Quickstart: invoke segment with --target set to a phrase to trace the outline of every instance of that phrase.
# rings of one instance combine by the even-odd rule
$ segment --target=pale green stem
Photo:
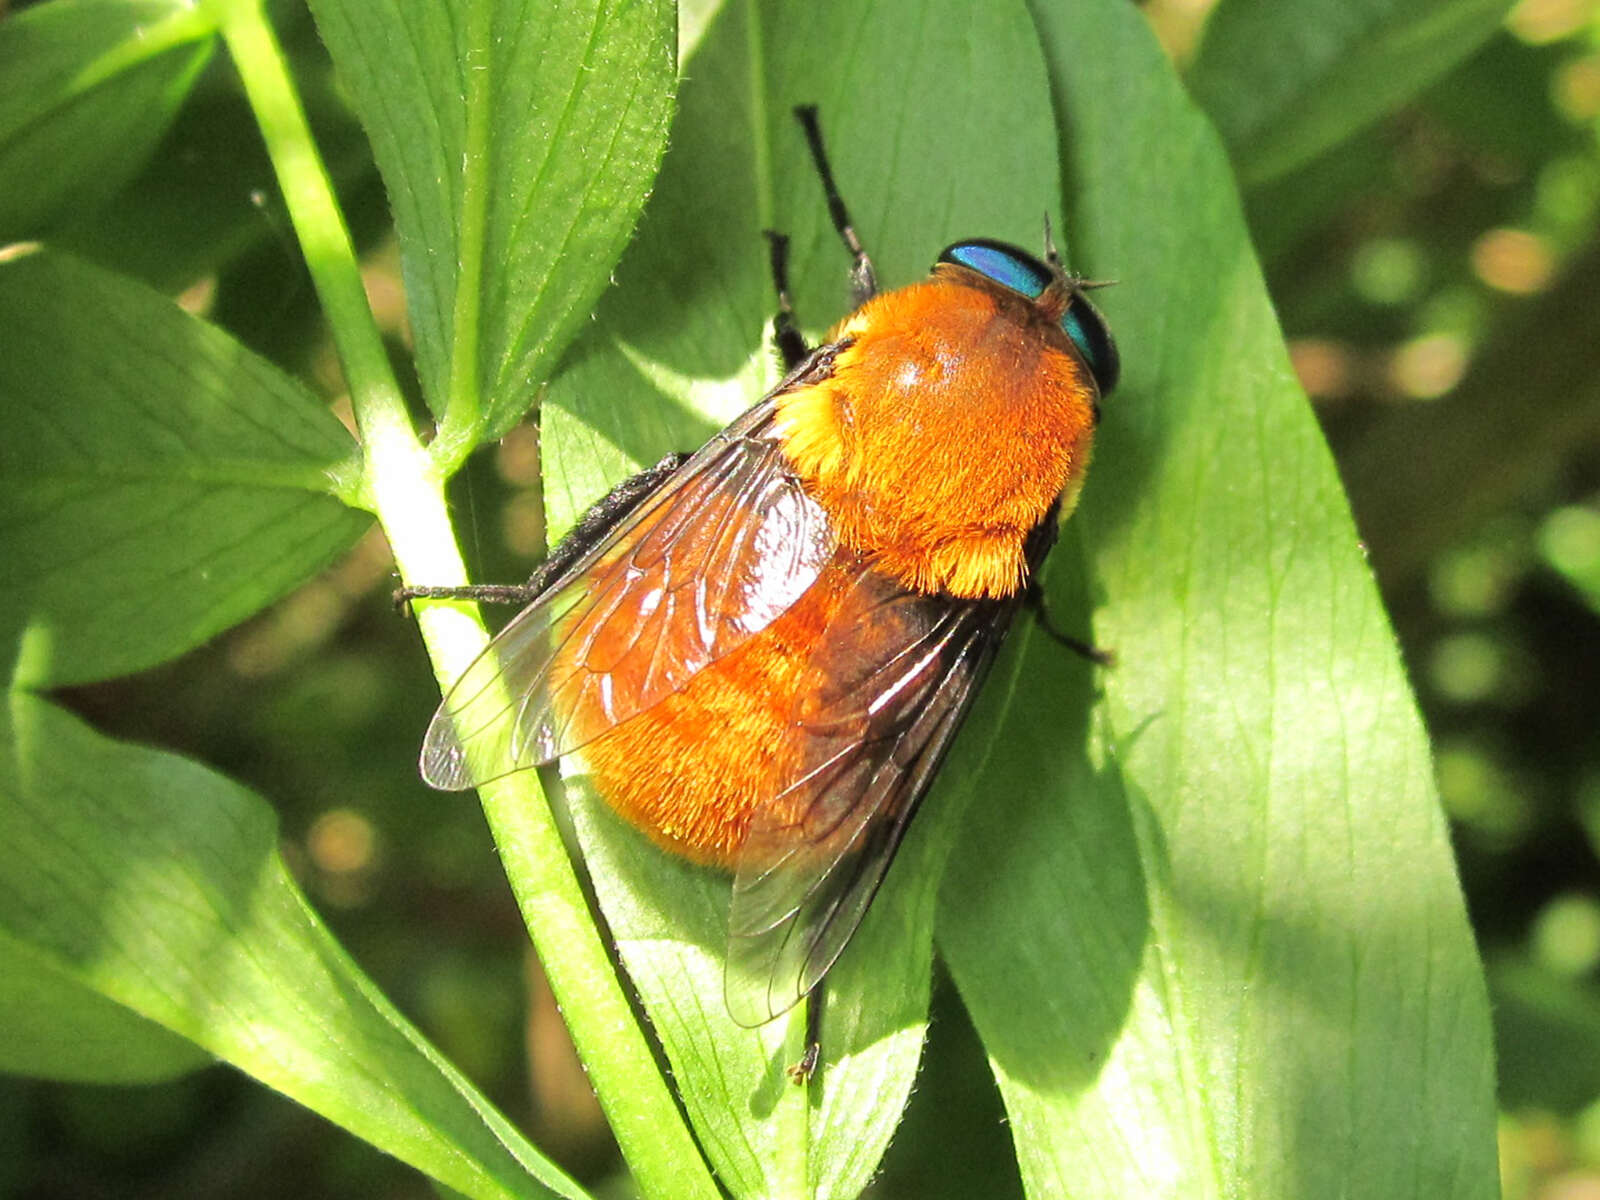
[[[277,43],[257,0],[213,0],[212,6],[265,137],[285,201],[338,348],[364,450],[364,475],[344,496],[375,511],[394,553],[402,578],[445,586],[467,579],[447,513],[443,480],[412,425],[368,305],[353,248]],[[534,772],[522,772],[481,789],[484,808],[527,927],[590,1078],[640,1190],[649,1197],[715,1197],[719,1194],[623,993]],[[486,645],[487,635],[474,610],[438,603],[418,605],[421,631],[441,683],[453,681]]]

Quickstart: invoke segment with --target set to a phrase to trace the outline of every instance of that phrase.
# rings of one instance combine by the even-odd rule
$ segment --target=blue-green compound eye
[[[1081,351],[1094,376],[1102,397],[1109,396],[1116,386],[1120,376],[1120,357],[1111,333],[1099,311],[1093,306],[1082,289],[1075,286],[1072,290],[1072,302],[1061,318],[1061,326],[1075,346]]]
[[[1056,278],[1057,272],[1031,255],[1009,244],[988,240],[973,240],[952,245],[940,255],[939,262],[966,267],[1030,299],[1038,299]],[[1069,278],[1071,301],[1061,319],[1061,327],[1082,355],[1096,381],[1102,396],[1108,396],[1116,385],[1120,372],[1120,360],[1115,344],[1103,319],[1082,290]]]
[[[1031,299],[1035,299],[1044,292],[1053,278],[1049,268],[1030,255],[1006,244],[989,241],[972,241],[952,245],[940,257],[940,262],[950,262],[967,267]]]

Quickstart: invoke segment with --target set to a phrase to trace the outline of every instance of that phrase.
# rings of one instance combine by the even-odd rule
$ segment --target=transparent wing
[[[733,891],[726,986],[729,1011],[740,1024],[759,1026],[790,1008],[822,979],[852,937],[883,878],[918,803],[927,790],[1015,613],[1016,603],[960,601],[905,592],[890,581],[866,571],[848,596],[808,666],[811,686],[796,720],[800,777],[757,815],[743,849]]]
[[[786,470],[777,442],[744,433],[760,406],[693,456],[502,631],[450,690],[429,726],[420,760],[423,778],[434,787],[455,791],[553,760],[653,706],[778,617],[813,583],[836,547],[830,520]]]

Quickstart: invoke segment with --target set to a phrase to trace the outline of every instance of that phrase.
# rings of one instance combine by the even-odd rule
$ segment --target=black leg
[[[823,999],[822,986],[820,982],[806,994],[803,1002],[805,1006],[805,1047],[800,1061],[787,1068],[788,1078],[797,1086],[807,1086],[814,1076],[820,1064],[820,1046]]]
[[[777,300],[777,311],[774,318],[773,339],[785,372],[792,371],[809,356],[810,350],[796,324],[789,290],[788,271],[788,238],[783,234],[768,230],[764,232],[769,244],[769,259]]]
[[[876,294],[878,289],[874,268],[855,231],[834,179],[821,132],[815,104],[796,107],[795,114],[803,128],[815,165],[824,187],[830,214],[834,226],[852,257],[851,285],[854,304],[858,306]]]
[[[538,593],[525,585],[466,585],[455,587],[419,586],[406,586],[396,589],[393,595],[394,604],[403,610],[412,601],[418,599],[464,600],[483,603],[528,604]]]
[[[676,453],[665,457],[652,467],[620,483],[591,507],[525,583],[520,585],[467,585],[458,587],[408,586],[395,590],[394,603],[402,609],[413,599],[457,600],[526,605],[540,597],[585,554],[599,544],[612,529],[658,491],[690,456],[684,453]]]
[[[1049,613],[1042,590],[1036,582],[1030,582],[1026,592],[1025,603],[1033,612],[1041,628],[1055,641],[1099,666],[1110,667],[1115,666],[1116,656],[1113,650],[1098,647],[1067,634],[1056,627]]]
[[[621,482],[588,509],[523,586],[537,596],[545,591],[579,559],[601,543],[612,529],[658,492],[691,456],[687,453],[679,452],[665,456],[653,466]]]

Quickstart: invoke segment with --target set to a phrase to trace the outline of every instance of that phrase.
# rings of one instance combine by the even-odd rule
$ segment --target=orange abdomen
[[[670,850],[699,861],[731,867],[748,833],[752,816],[759,807],[772,802],[796,775],[796,750],[791,735],[800,690],[813,652],[860,570],[860,558],[842,550],[800,599],[766,629],[694,676],[684,688],[585,745],[581,751],[599,795],[623,816]]]

